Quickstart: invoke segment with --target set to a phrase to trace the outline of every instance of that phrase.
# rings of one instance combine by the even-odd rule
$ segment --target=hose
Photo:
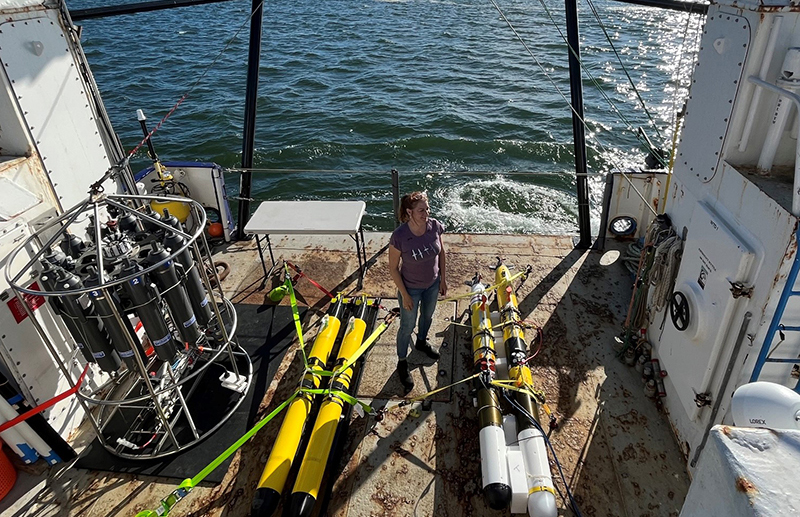
[[[637,242],[632,242],[628,247],[626,253],[623,255],[622,260],[624,266],[632,275],[636,275],[638,271],[638,267],[641,257],[642,245]]]
[[[220,282],[221,282],[227,277],[231,270],[230,266],[227,262],[223,261],[214,262],[214,267]],[[212,287],[216,287],[216,278],[214,274],[214,271],[207,267],[206,270]]]

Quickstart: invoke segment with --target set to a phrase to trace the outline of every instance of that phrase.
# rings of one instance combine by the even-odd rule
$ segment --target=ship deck
[[[565,478],[585,516],[678,516],[689,485],[683,454],[672,433],[666,415],[644,393],[640,374],[617,358],[612,346],[623,325],[633,281],[619,260],[625,244],[609,241],[606,252],[574,250],[571,236],[444,235],[448,257],[449,296],[468,291],[463,282],[479,271],[490,284],[497,255],[518,269],[530,264],[533,272],[518,292],[522,317],[542,328],[542,349],[531,363],[535,384],[543,390],[559,425],[549,433]],[[395,323],[381,337],[366,359],[357,396],[375,407],[391,408],[381,422],[353,413],[328,507],[331,516],[425,515],[450,516],[503,515],[488,508],[482,498],[477,418],[467,382],[431,396],[432,404],[395,407],[404,396],[395,370]],[[132,516],[145,509],[153,509],[180,481],[157,477],[35,465],[21,468],[16,487],[0,504],[2,516]],[[201,484],[169,514],[181,516],[248,516],[252,495],[280,424],[279,416],[237,452],[220,485]],[[409,398],[470,376],[473,367],[468,328],[452,323],[464,320],[468,299],[438,304],[432,331],[443,355],[436,364],[412,352],[409,358],[416,385]],[[291,260],[328,290],[357,294],[357,262],[350,237],[271,236],[276,257]],[[221,285],[242,314],[255,314],[270,304],[266,294],[279,278],[272,278],[262,287],[263,274],[254,241],[222,246],[214,257],[231,265],[231,271]],[[274,376],[268,385],[254,386],[263,396],[258,413],[265,416],[295,390],[303,367],[296,340],[272,366]],[[396,306],[395,293],[388,272],[385,233],[366,233],[366,247],[370,265],[365,278],[363,292],[381,298],[387,307]],[[298,297],[311,308],[303,317],[307,340],[315,336],[315,323],[324,311],[324,295],[303,278],[297,284]],[[556,464],[550,459],[555,482],[563,490]],[[573,515],[560,499],[560,515]],[[231,444],[238,436],[223,437]]]

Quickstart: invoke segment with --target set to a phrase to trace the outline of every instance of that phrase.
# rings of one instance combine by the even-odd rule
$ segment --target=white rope
[[[675,280],[680,262],[681,241],[676,234],[664,240],[656,249],[653,264],[650,273],[650,281],[654,287],[651,301],[651,305],[653,309],[653,314],[661,311],[665,306],[673,290]]]

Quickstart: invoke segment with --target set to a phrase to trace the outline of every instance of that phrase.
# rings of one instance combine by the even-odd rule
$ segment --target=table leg
[[[276,264],[271,246],[271,242],[268,234],[266,234],[265,237],[267,241],[268,247],[270,254],[270,256],[272,263],[273,268]]]
[[[359,279],[357,288],[362,290],[363,286],[363,282],[365,274],[366,266],[366,259],[365,246],[363,234],[363,229],[359,228],[359,231],[355,234],[356,248],[359,266]]]
[[[264,259],[262,247],[259,235],[257,233],[256,236],[257,246],[264,274],[265,282],[268,275],[267,270]],[[267,239],[268,241],[268,237],[267,235]],[[274,260],[273,263],[274,265]]]

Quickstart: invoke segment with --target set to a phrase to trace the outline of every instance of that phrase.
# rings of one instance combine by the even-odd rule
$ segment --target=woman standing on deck
[[[405,196],[401,199],[399,219],[403,223],[391,235],[389,249],[389,268],[391,276],[398,289],[398,300],[400,308],[400,325],[397,336],[398,372],[401,381],[406,390],[410,391],[414,385],[408,369],[407,356],[413,330],[416,323],[418,312],[420,315],[415,348],[423,352],[432,359],[439,359],[439,353],[429,344],[428,335],[439,293],[444,296],[447,292],[445,251],[441,239],[444,227],[438,220],[429,217],[430,211],[427,195],[423,192],[414,192]]]

